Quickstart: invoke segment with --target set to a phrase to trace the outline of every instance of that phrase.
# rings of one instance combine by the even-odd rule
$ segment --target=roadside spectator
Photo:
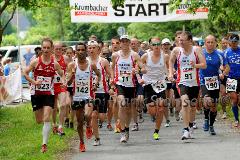
[[[8,76],[9,75],[11,70],[10,68],[11,60],[12,62],[11,58],[7,58],[3,63],[4,67],[4,76]]]
[[[28,51],[23,55],[23,62],[24,60],[23,64],[24,68],[28,66],[29,66],[30,63],[32,58],[35,54],[31,52],[31,48],[27,48],[26,50]]]

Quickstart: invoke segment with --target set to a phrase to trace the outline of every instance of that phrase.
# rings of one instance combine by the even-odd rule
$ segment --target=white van
[[[23,59],[23,54],[24,56],[27,52],[28,47],[29,48],[31,49],[31,53],[35,53],[34,49],[37,47],[40,47],[40,45],[22,45],[19,47],[19,46],[8,46],[0,47],[0,50],[3,57],[1,62],[0,63],[3,63],[4,62],[6,58],[11,58],[12,60],[12,62],[10,66],[11,68],[11,73],[15,71],[18,66],[19,66]],[[26,83],[26,81],[23,77],[23,83]],[[19,51],[19,49],[20,47],[20,53]],[[20,55],[19,57],[19,53],[21,54]]]
[[[21,45],[23,46],[18,47],[20,46],[8,46],[0,47],[0,52],[1,50],[3,58],[2,60],[3,62],[6,58],[10,58],[12,59],[12,63],[19,63],[22,59],[24,54],[26,54],[27,50],[27,48],[30,48],[32,53],[34,53],[34,49],[37,47],[40,47],[40,45]],[[20,49],[20,57],[19,54],[19,47]]]

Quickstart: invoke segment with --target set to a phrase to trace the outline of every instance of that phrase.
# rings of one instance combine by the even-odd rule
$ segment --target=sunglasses
[[[120,44],[120,42],[114,42],[116,43],[112,43],[112,45],[116,44]]]
[[[78,49],[75,51],[85,51],[85,49]]]
[[[160,45],[159,41],[158,43],[153,43],[150,45],[155,46],[160,46]]]

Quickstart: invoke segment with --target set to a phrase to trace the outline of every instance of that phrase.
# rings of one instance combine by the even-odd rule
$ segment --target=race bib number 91
[[[205,81],[205,85],[207,89],[208,90],[215,90],[219,89],[219,84],[218,77],[216,76],[212,77],[204,77]]]
[[[237,80],[233,79],[227,78],[226,89],[226,91],[232,92],[236,92],[237,88]]]

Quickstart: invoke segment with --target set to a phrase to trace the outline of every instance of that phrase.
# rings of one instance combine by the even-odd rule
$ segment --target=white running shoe
[[[101,139],[95,139],[93,145],[93,146],[97,146],[101,145],[100,140]]]
[[[189,139],[190,138],[190,134],[189,131],[185,130],[184,131],[183,136],[180,138],[183,140]]]
[[[120,142],[122,143],[126,143],[127,141],[126,137],[124,132],[121,132],[121,137]]]
[[[136,123],[131,130],[132,131],[138,131],[139,129],[138,125]]]
[[[197,129],[198,128],[196,122],[194,120],[193,125],[193,129]]]
[[[170,121],[168,119],[165,125],[165,127],[170,127]]]
[[[228,113],[224,112],[221,118],[224,119],[228,118],[227,117],[227,114]]]

